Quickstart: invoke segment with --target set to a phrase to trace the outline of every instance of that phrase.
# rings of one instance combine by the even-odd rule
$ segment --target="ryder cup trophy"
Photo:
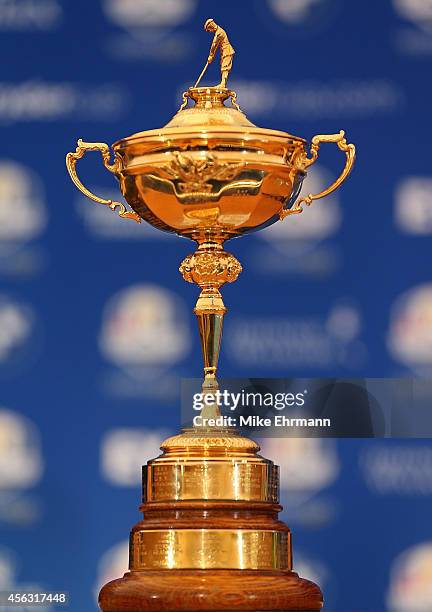
[[[137,133],[113,143],[113,159],[108,144],[79,141],[75,152],[67,154],[66,165],[74,184],[89,198],[110,208],[126,220],[144,221],[161,230],[191,239],[198,248],[179,265],[184,280],[199,285],[200,293],[195,307],[204,360],[204,391],[209,394],[217,388],[216,372],[226,309],[219,289],[226,283],[235,281],[243,268],[237,259],[224,249],[227,240],[260,230],[278,221],[301,213],[304,207],[336,190],[351,172],[355,157],[355,146],[347,143],[343,133],[313,136],[310,146],[305,139],[281,131],[256,127],[241,111],[234,92],[226,87],[235,52],[225,31],[210,18],[204,28],[214,36],[208,60],[196,84],[184,93],[181,108],[164,127]],[[258,455],[259,445],[227,428],[189,428],[161,443],[162,454],[143,468],[143,519],[131,532],[129,572],[104,586],[98,599],[103,612],[180,611],[320,611],[323,604],[320,588],[293,572],[290,530],[278,519],[279,505],[278,466]],[[76,163],[89,151],[100,151],[105,167],[116,176],[127,204],[100,198],[82,184],[76,172]],[[323,192],[298,197],[308,168],[316,161],[322,143],[335,143],[345,156],[345,166],[339,178]],[[222,82],[216,86],[199,86],[203,76],[219,51]],[[205,407],[206,414],[218,415],[217,405]]]

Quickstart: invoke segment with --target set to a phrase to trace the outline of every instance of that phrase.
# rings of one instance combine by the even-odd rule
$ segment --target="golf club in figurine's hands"
[[[225,311],[220,289],[225,283],[235,281],[242,269],[238,260],[224,249],[226,240],[263,229],[289,216],[301,213],[304,206],[335,191],[350,174],[355,158],[355,145],[348,144],[343,133],[314,136],[309,149],[307,140],[282,131],[260,128],[248,120],[237,104],[235,92],[226,88],[234,52],[226,32],[211,19],[205,21],[205,30],[214,34],[208,61],[195,86],[185,91],[180,109],[164,127],[134,134],[112,144],[113,160],[108,144],[79,142],[75,152],[67,154],[66,163],[73,182],[88,197],[111,208],[123,218],[147,222],[159,229],[189,238],[197,243],[197,251],[186,257],[179,267],[184,279],[199,286],[201,291],[195,307],[204,359],[204,391],[217,389],[216,375]],[[149,462],[144,470],[142,510],[146,518],[132,529],[130,544],[130,572],[102,588],[99,602],[104,612],[241,610],[246,611],[317,611],[323,606],[320,588],[292,572],[291,536],[288,527],[277,519],[279,506],[278,466],[258,455],[259,445],[227,428],[188,429],[162,443],[163,455]],[[117,177],[122,194],[132,211],[122,203],[98,197],[83,186],[76,172],[76,163],[88,151],[100,151],[105,167]],[[308,168],[316,161],[322,143],[335,143],[345,155],[345,166],[339,178],[323,192],[298,197]],[[221,60],[221,84],[211,87],[197,86],[219,49]],[[217,405],[205,408],[206,415],[218,415]]]

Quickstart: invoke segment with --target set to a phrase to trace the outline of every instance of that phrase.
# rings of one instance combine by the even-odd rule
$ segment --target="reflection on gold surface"
[[[217,448],[199,452],[197,456],[183,457],[177,452],[172,455],[165,455],[150,462],[147,467],[147,480],[145,496],[147,502],[199,500],[214,501],[246,501],[278,503],[278,468],[269,461],[250,453],[246,455],[240,453],[221,456],[217,455]],[[222,441],[228,437],[221,436]]]
[[[183,569],[244,569],[267,570],[291,570],[290,535],[285,531],[277,531],[234,529],[168,529],[166,530],[146,530],[133,532],[131,536],[130,563],[130,570]]]

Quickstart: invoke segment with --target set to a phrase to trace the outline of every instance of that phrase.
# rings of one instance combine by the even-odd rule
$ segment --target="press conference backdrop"
[[[211,39],[201,26],[210,15],[228,30],[236,51],[232,82],[241,105],[255,123],[308,137],[345,130],[358,149],[358,163],[343,189],[295,217],[229,245],[245,268],[238,282],[224,289],[228,312],[220,370],[224,376],[384,377],[429,376],[432,368],[432,290],[431,271],[432,197],[431,126],[432,0],[387,0],[365,3],[336,0],[107,0],[64,2],[57,0],[0,0],[0,119],[1,133],[0,194],[0,589],[26,586],[69,591],[73,612],[94,612],[99,586],[127,569],[127,530],[139,519],[140,465],[158,453],[159,440],[179,427],[179,378],[200,375],[201,355],[192,310],[197,291],[177,274],[178,262],[193,249],[192,243],[119,218],[106,208],[83,198],[67,177],[63,156],[75,147],[77,138],[107,142],[166,123],[178,108],[182,91],[196,79],[206,60]],[[424,612],[432,610],[432,444],[428,441],[369,440],[265,439],[262,452],[281,465],[283,517],[293,529],[296,570],[323,586],[328,612]],[[342,154],[327,145],[306,181],[306,193],[320,191],[336,177],[343,163]],[[118,189],[96,153],[81,163],[82,180],[101,195],[118,199]],[[207,82],[217,83],[218,69],[211,65]]]

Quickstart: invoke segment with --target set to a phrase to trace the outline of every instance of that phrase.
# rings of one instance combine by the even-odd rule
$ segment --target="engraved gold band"
[[[278,503],[278,467],[269,462],[253,460],[244,461],[211,461],[202,459],[197,461],[158,462],[150,463],[147,467],[147,476],[143,497],[146,502],[191,500],[216,501],[248,501]]]
[[[292,570],[291,541],[289,531],[229,529],[167,529],[165,530],[151,530],[135,531],[131,534],[130,551],[130,570],[183,569],[238,569],[261,570]]]

